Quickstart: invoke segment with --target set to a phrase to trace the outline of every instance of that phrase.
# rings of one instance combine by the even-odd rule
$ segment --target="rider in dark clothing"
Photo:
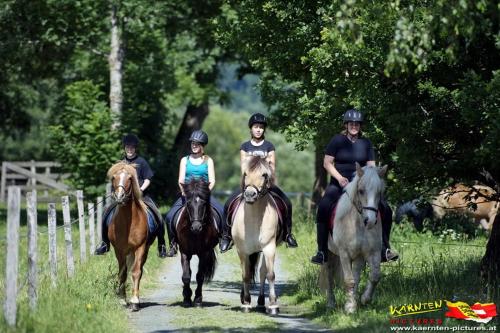
[[[267,126],[267,120],[265,116],[259,113],[251,115],[248,124],[251,131],[251,140],[244,142],[240,148],[240,158],[241,166],[243,166],[243,161],[250,156],[259,156],[267,159],[274,174],[275,168],[275,146],[264,138],[264,133]],[[283,191],[278,187],[274,185],[268,190],[274,195],[280,198],[286,206],[287,212],[284,217],[284,226],[283,238],[289,247],[297,247],[298,245],[292,233],[292,205],[289,199]],[[219,249],[223,253],[230,249],[232,240],[231,233],[231,228],[227,223],[223,223],[223,234]],[[227,201],[224,208],[225,216],[229,219],[228,212],[229,205],[240,193],[239,191],[231,196]],[[242,168],[242,174],[244,172]]]
[[[129,134],[124,137],[122,141],[125,152],[125,156],[123,161],[129,164],[134,164],[136,169],[139,185],[143,195],[142,199],[148,207],[152,209],[154,214],[160,219],[159,228],[157,235],[158,239],[158,253],[159,257],[164,258],[167,256],[164,235],[165,231],[163,221],[161,221],[161,216],[156,205],[150,196],[148,195],[147,190],[154,174],[146,160],[136,154],[137,147],[139,144],[139,140],[134,134]],[[108,238],[108,227],[105,220],[102,223],[102,241],[98,248],[94,251],[96,255],[102,255],[110,250],[110,242]],[[114,202],[106,210],[104,217],[108,216],[108,212],[116,206]]]
[[[372,143],[367,139],[362,137],[360,127],[363,120],[362,114],[358,111],[353,109],[347,111],[344,115],[344,122],[346,129],[345,133],[335,135],[325,149],[324,167],[331,176],[331,181],[318,205],[317,218],[317,237],[318,251],[316,255],[311,258],[312,263],[321,264],[326,263],[328,250],[328,222],[333,209],[342,194],[344,188],[354,177],[356,169],[356,161],[361,167],[368,165],[375,166],[375,156]],[[389,240],[390,231],[392,224],[392,211],[384,199],[382,198],[378,209],[382,212],[383,246],[382,261],[397,260],[397,255],[390,251]]]

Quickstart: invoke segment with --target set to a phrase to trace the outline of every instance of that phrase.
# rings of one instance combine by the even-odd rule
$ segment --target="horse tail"
[[[397,207],[395,215],[395,223],[400,224],[402,219],[405,215],[409,216],[413,216],[418,215],[414,213],[418,211],[416,205],[414,201],[408,201]]]
[[[250,276],[252,280],[252,283],[255,283],[256,270],[257,270],[259,256],[260,254],[260,252],[255,252],[249,256],[249,268]]]
[[[431,218],[433,214],[433,210],[432,205],[426,202],[419,207],[417,206],[418,202],[417,199],[410,201],[405,203],[398,207],[396,211],[395,218],[396,223],[400,223],[404,215],[408,216],[413,218],[413,222],[415,227],[417,231],[423,231],[423,220],[426,218]]]
[[[201,273],[204,279],[204,283],[208,283],[208,282],[212,281],[215,271],[217,264],[217,259],[214,248],[202,254],[201,258],[199,255],[199,265],[198,272]]]

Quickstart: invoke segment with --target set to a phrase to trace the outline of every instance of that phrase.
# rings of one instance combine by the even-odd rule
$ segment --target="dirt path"
[[[129,312],[129,321],[133,330],[139,332],[253,332],[330,332],[330,330],[322,328],[301,317],[299,308],[295,306],[289,306],[280,301],[280,315],[272,317],[262,313],[252,312],[247,314],[241,313],[239,294],[241,286],[239,277],[241,273],[234,249],[223,255],[218,254],[218,265],[213,281],[204,287],[203,294],[203,308],[182,308],[182,286],[181,277],[182,273],[179,256],[165,260],[164,266],[157,279],[157,286],[154,290],[146,291],[141,299],[142,305],[140,312]],[[286,278],[287,274],[283,270],[278,257],[276,274],[277,278],[277,296],[285,294],[290,285]],[[258,292],[256,286],[252,292],[252,306],[256,303]],[[192,259],[193,281],[197,265],[197,257]],[[191,285],[194,293],[195,285],[194,281]],[[288,251],[284,248],[280,248],[279,252]]]

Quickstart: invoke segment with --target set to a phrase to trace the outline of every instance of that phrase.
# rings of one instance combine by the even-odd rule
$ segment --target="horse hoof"
[[[139,311],[140,306],[139,303],[132,303],[131,302],[130,307],[133,312]]]
[[[266,313],[267,311],[266,307],[263,305],[257,305],[255,308],[256,312],[262,313]]]
[[[334,309],[336,306],[335,302],[328,302],[327,305],[326,305],[328,309]]]
[[[251,310],[251,305],[249,304],[243,304],[242,306],[241,304],[241,309],[243,313],[249,313]]]
[[[184,300],[183,302],[183,306],[186,307],[191,307],[193,306],[193,302],[190,300]]]
[[[272,306],[270,306],[267,308],[267,312],[269,315],[274,316],[279,314],[279,307],[276,305]]]
[[[361,303],[362,305],[366,305],[370,303],[371,301],[371,297],[363,295],[362,295],[361,299]]]

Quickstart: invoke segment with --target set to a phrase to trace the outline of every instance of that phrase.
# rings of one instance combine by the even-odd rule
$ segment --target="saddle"
[[[274,193],[270,192],[271,201],[278,214],[279,225],[284,225],[284,220],[288,213],[287,207],[283,199]],[[234,221],[235,214],[240,205],[243,201],[243,194],[241,193],[231,201],[228,206],[227,217],[227,222],[226,220],[227,225],[231,227]]]
[[[154,204],[143,200],[146,206],[147,219],[148,227],[148,243],[152,243],[158,232],[163,221],[161,215]],[[106,209],[103,215],[103,222],[109,227],[112,221],[114,213],[116,210],[117,203],[113,201]]]

